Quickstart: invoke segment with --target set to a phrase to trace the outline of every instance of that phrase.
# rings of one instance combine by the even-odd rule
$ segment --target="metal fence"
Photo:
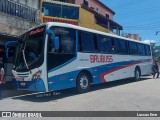
[[[25,19],[35,22],[36,22],[36,9],[34,9],[30,7],[26,6],[22,4],[17,3],[9,0],[0,0],[0,12],[2,12],[12,15]]]

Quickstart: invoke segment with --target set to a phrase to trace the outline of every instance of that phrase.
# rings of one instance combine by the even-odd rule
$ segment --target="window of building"
[[[109,14],[107,13],[106,12],[106,17],[109,18]]]
[[[85,6],[89,7],[89,2],[86,0],[84,0],[83,3]]]
[[[46,10],[43,6],[42,11],[46,17],[47,16],[49,15],[49,12],[47,8]]]
[[[96,8],[96,12],[99,12],[99,8],[97,6]]]
[[[52,4],[45,2],[44,3],[43,1],[42,6],[44,9],[44,15],[46,16],[59,17],[63,18],[74,19],[78,20],[79,18],[79,8],[77,7],[64,5],[56,4]]]
[[[103,53],[112,53],[112,43],[111,38],[106,36],[98,35],[97,38],[98,48],[98,52]]]
[[[96,52],[96,46],[95,43],[96,45],[95,40],[96,39],[95,34],[87,32],[80,32],[79,39],[79,51],[84,52],[90,53],[95,52]]]
[[[68,0],[56,0],[54,1],[64,2],[68,3]]]
[[[13,1],[16,2],[20,0],[11,0],[9,1]]]

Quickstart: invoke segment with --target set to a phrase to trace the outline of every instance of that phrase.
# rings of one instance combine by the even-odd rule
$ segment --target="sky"
[[[142,38],[142,40],[148,40],[154,41],[158,44],[160,45],[160,0],[99,0],[102,2],[107,6],[117,13],[114,16],[114,21],[123,26],[123,31],[122,29],[121,34],[124,33],[128,33],[139,34]],[[157,31],[159,31],[157,35],[156,36]]]

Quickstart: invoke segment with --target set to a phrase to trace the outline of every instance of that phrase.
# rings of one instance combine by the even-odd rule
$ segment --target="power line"
[[[123,26],[126,27],[138,27],[136,26],[140,27],[144,27],[148,26],[159,25],[160,23],[160,22],[150,22],[152,23],[140,24],[139,24],[131,26]]]
[[[157,20],[157,15],[156,17],[152,17],[148,18],[144,17],[141,17],[141,19],[135,19],[137,18],[131,20],[135,20],[133,21],[127,21],[122,24],[126,24],[129,23],[130,25],[131,22],[134,23],[141,21],[144,23],[145,22]],[[118,18],[121,20],[123,20],[123,18]]]
[[[145,0],[140,0],[142,1],[138,0],[133,0],[135,1],[130,2],[132,1],[127,1],[125,2],[129,2],[129,3],[117,5],[118,6],[112,6],[115,8],[121,8],[125,6],[131,6],[138,3],[145,2],[148,0],[143,1]],[[101,1],[102,1],[103,0],[101,0]],[[121,1],[121,3],[122,3],[122,2]]]
[[[152,26],[154,25],[151,26],[131,26],[133,27],[129,26],[125,26],[124,28],[130,28],[143,29],[153,29],[154,28],[155,29],[160,28],[160,24],[156,25]]]
[[[124,14],[124,13],[120,16],[125,17],[131,17],[139,15],[144,15],[146,12],[147,14],[153,12],[151,13],[155,12],[156,14],[156,10],[160,9],[160,6],[156,6],[158,7],[146,8],[146,10],[140,10],[132,12],[128,12]]]

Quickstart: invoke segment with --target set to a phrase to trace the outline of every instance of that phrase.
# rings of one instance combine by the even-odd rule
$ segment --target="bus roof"
[[[43,25],[47,25],[48,27],[55,26],[64,27],[69,28],[73,28],[78,30],[87,31],[85,32],[90,32],[94,33],[108,36],[121,39],[130,41],[144,44],[150,45],[151,44],[145,43],[145,42],[132,39],[123,37],[121,36],[119,36],[115,34],[107,33],[95,30],[87,28],[74,25],[65,23],[55,22],[46,22],[48,23],[44,23],[33,28],[39,27]]]

